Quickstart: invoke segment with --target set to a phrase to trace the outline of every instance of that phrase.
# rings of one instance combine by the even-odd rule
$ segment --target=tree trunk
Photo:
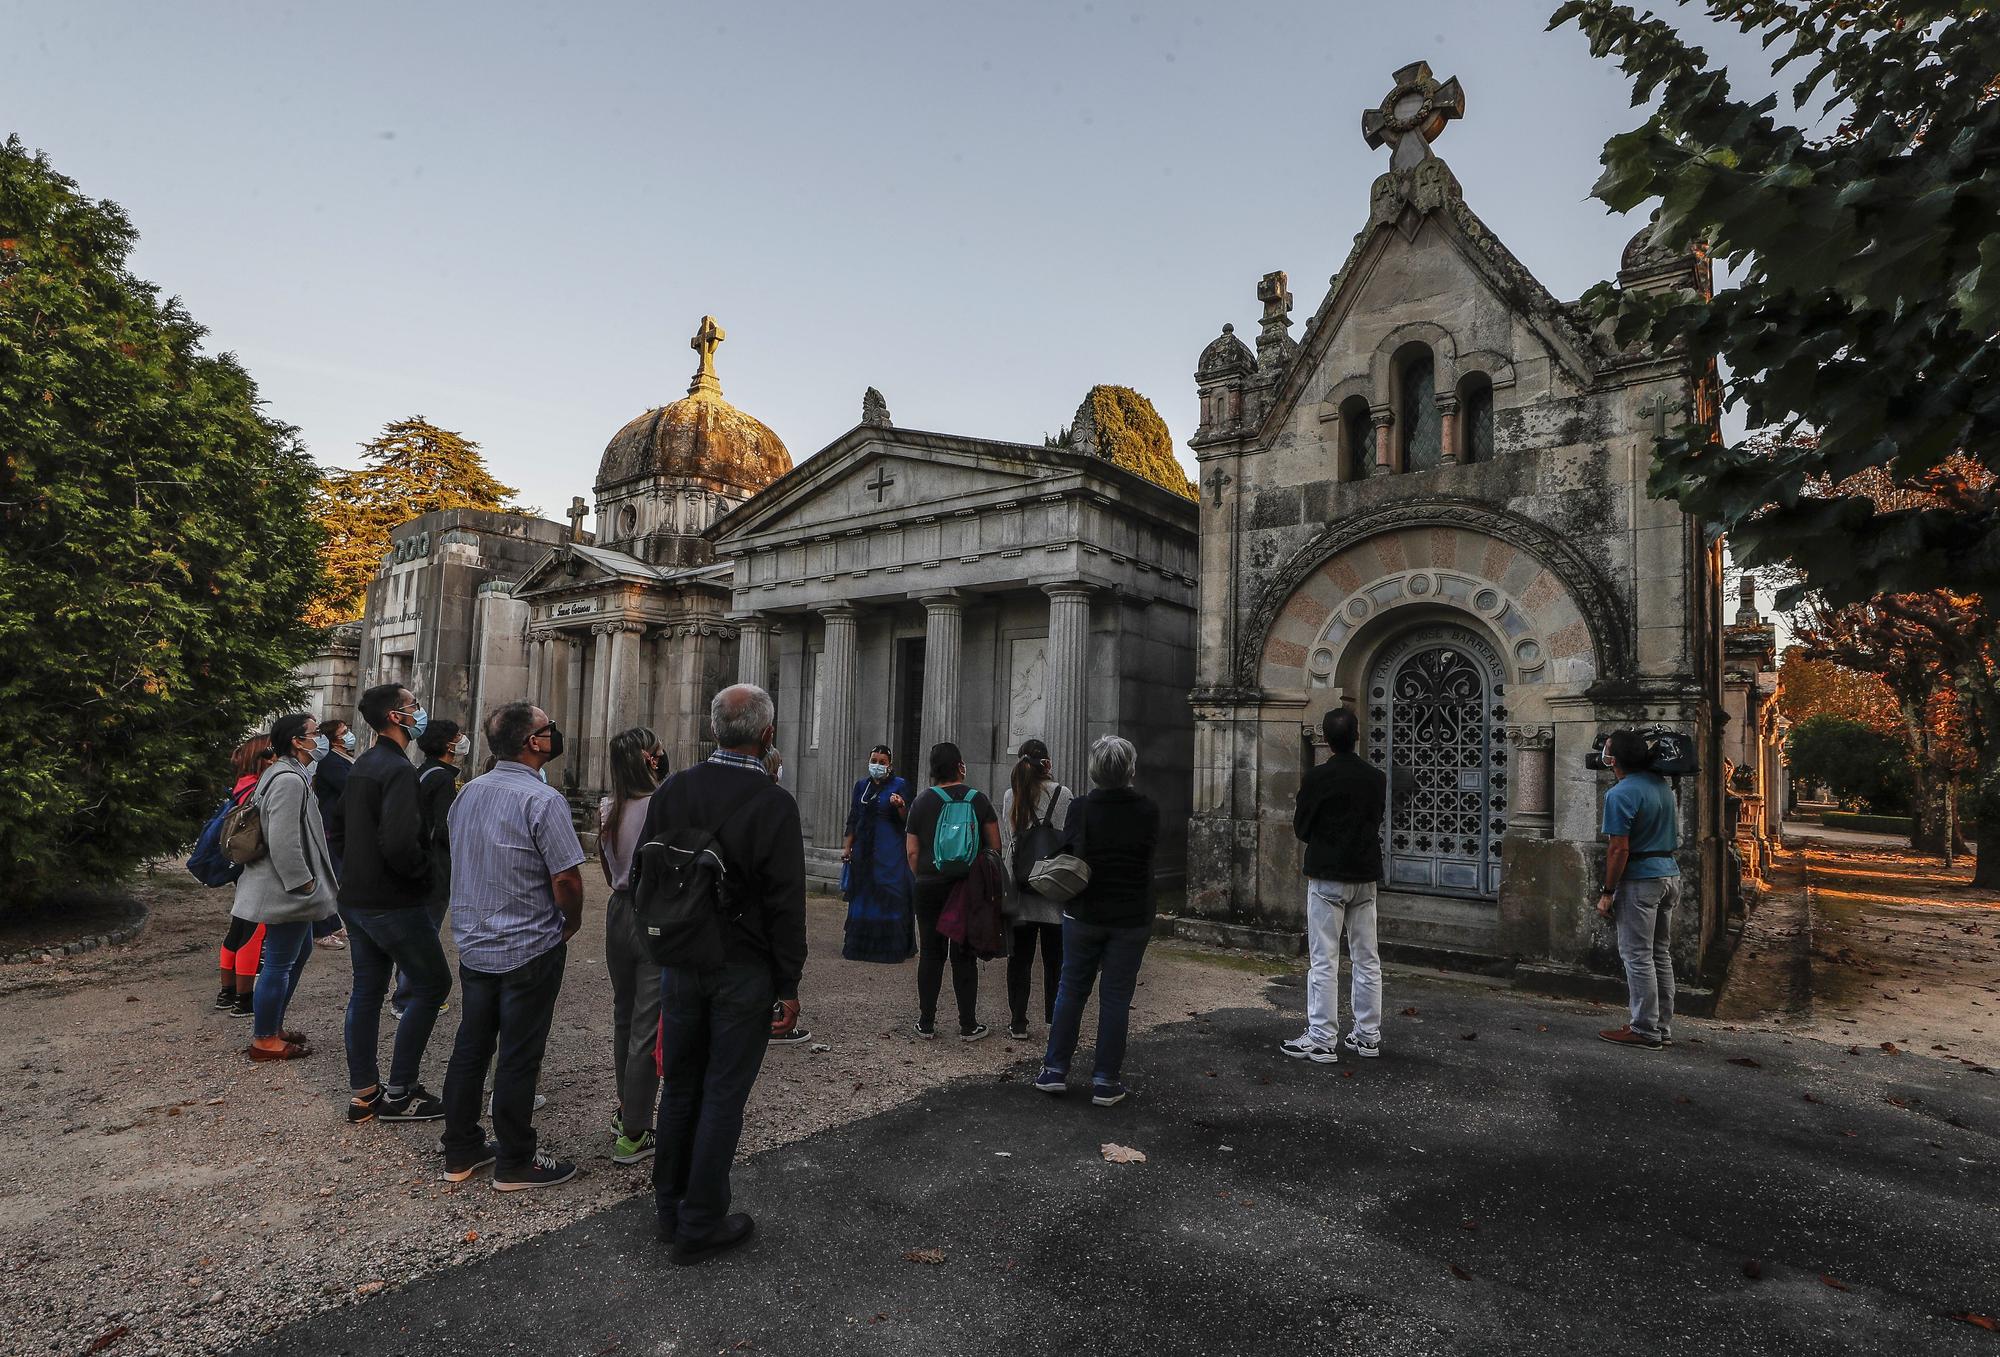
[[[2000,751],[1994,751],[1994,742],[1989,742],[1988,750],[1982,751],[1978,783],[1972,798],[1970,819],[1976,846],[1976,857],[1973,880],[1974,886],[2000,890],[2000,765]]]
[[[1912,800],[1913,826],[1910,846],[1917,852],[1947,856],[1947,839],[1951,817],[1946,804],[1945,778],[1939,775],[1933,761],[1932,740],[1925,717],[1925,707],[1899,692],[1899,708],[1902,718],[1903,734],[1913,780]]]

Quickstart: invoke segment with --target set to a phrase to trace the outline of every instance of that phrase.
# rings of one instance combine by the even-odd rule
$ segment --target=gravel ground
[[[585,1167],[577,1182],[545,1193],[494,1194],[483,1179],[460,1187],[440,1181],[435,1124],[347,1126],[339,1024],[349,986],[347,952],[315,948],[289,1019],[316,1040],[312,1059],[255,1066],[242,1056],[250,1024],[210,1010],[229,892],[204,890],[166,867],[138,887],[153,913],[138,942],[46,965],[0,967],[0,1056],[14,1072],[0,1125],[0,1349],[25,1353],[189,1353],[221,1351],[297,1319],[493,1252],[606,1208],[648,1187],[647,1169],[609,1163],[611,993],[602,962],[603,886],[589,881],[585,929],[575,941],[541,1082],[550,1102],[537,1119],[546,1143]],[[976,1045],[914,1039],[914,964],[893,969],[840,961],[841,903],[812,901],[804,1020],[831,1049],[774,1048],[750,1104],[744,1155],[866,1117],[964,1075],[996,1072],[1039,1051],[1001,1034]],[[1210,1010],[1258,1003],[1271,962],[1160,946],[1149,958],[1134,1007],[1140,1030]],[[1003,972],[984,966],[980,1014],[998,1028],[1004,1019]],[[438,1088],[456,1021],[447,1014],[435,1033],[423,1074]]]

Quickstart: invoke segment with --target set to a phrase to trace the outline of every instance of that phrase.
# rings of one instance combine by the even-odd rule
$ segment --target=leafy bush
[[[1913,780],[1905,747],[1896,739],[1852,718],[1823,713],[1794,725],[1786,741],[1785,757],[1795,779],[1826,785],[1843,805],[1859,803],[1877,814],[1894,815],[1908,811]]]

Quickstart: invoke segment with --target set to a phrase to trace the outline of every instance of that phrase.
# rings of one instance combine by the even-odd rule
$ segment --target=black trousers
[[[775,992],[769,970],[764,964],[737,962],[707,972],[678,967],[661,967],[661,1096],[655,1126],[656,1138],[653,1178],[661,1234],[694,1244],[712,1234],[727,1214],[731,1198],[729,1176],[742,1127],[744,1107],[768,1048]]]
[[[494,974],[460,965],[461,1020],[451,1054],[442,1095],[447,1119],[443,1139],[446,1149],[476,1149],[485,1143],[480,1121],[486,1069],[497,1053],[493,1083],[493,1131],[498,1145],[496,1169],[509,1170],[525,1167],[534,1156],[538,1138],[531,1122],[535,1090],[566,961],[566,944],[561,944],[509,972]]]
[[[1017,923],[1012,930],[1012,945],[1007,968],[1007,986],[1012,1021],[1018,1026],[1025,1026],[1037,940],[1041,951],[1045,1024],[1053,1021],[1063,959],[1062,930],[1060,923],[1030,923]]]
[[[919,945],[918,987],[921,1022],[933,1025],[948,956],[961,1032],[971,1031],[977,1024],[976,1013],[978,982],[977,962],[970,950],[938,933],[939,918],[954,882],[918,883],[915,907]]]

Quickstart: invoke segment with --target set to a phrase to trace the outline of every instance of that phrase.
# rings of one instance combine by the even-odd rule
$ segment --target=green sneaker
[[[641,1132],[636,1139],[620,1134],[614,1142],[612,1161],[620,1165],[631,1165],[652,1157],[655,1151],[655,1133],[649,1129]]]

